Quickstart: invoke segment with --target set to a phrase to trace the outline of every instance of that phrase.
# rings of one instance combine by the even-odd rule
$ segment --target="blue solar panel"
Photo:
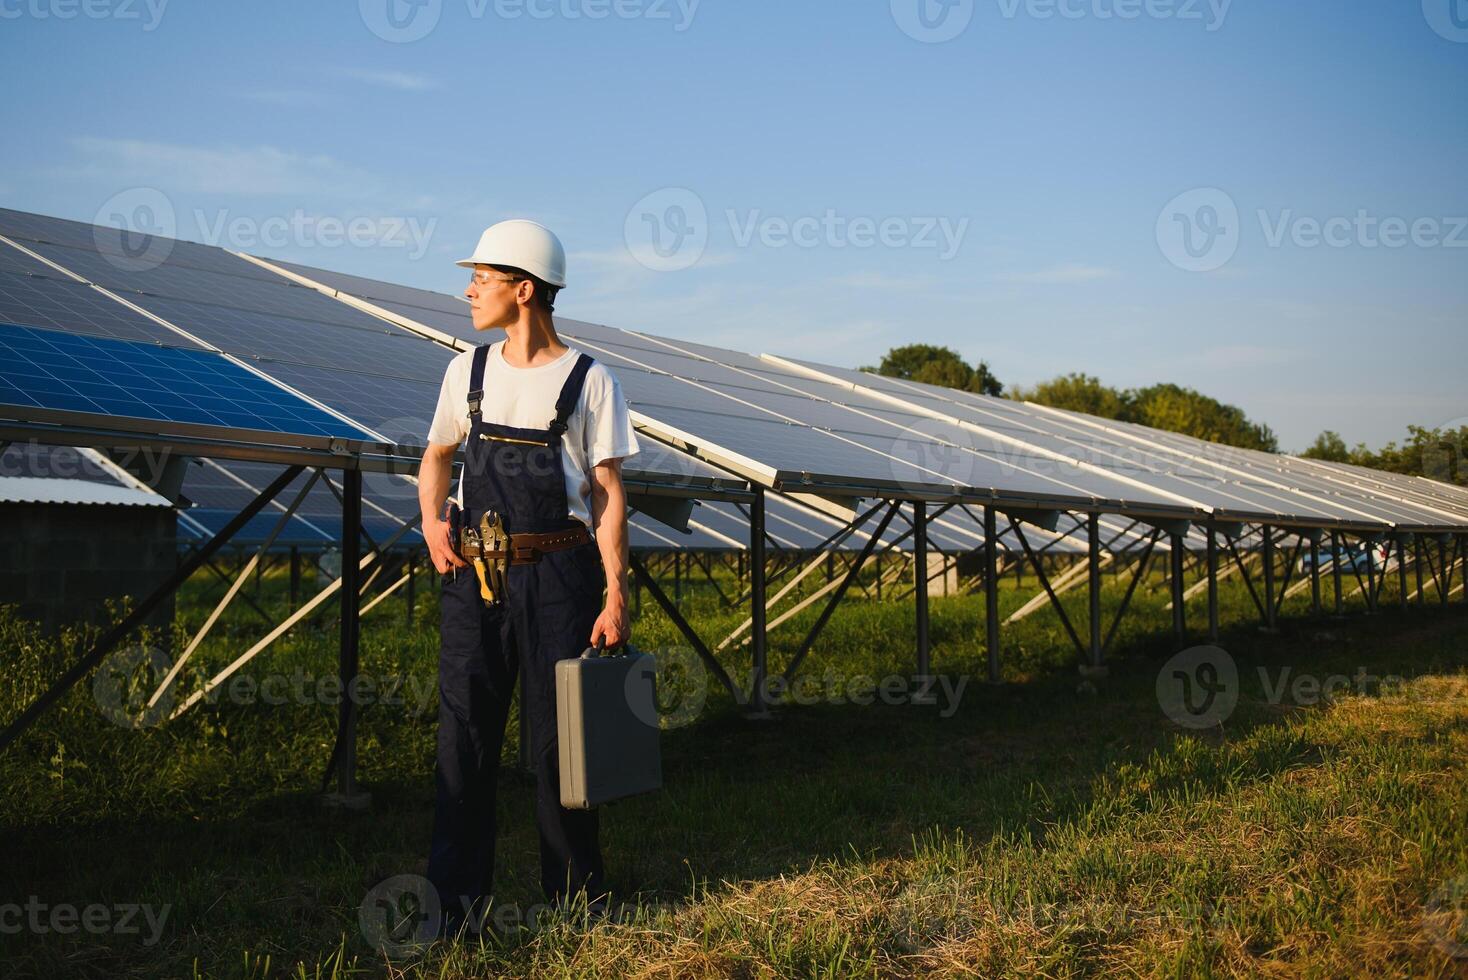
[[[85,283],[74,280],[13,248],[0,245],[0,322],[63,330],[68,332],[128,340],[159,341],[176,346],[194,346],[177,333],[118,303]]]
[[[231,362],[219,354],[0,324],[0,405],[284,433],[361,440],[364,433]]]

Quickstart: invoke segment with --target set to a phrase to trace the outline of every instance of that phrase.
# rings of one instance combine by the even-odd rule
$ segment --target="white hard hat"
[[[564,248],[558,238],[548,229],[536,222],[522,219],[514,219],[498,223],[484,230],[473,256],[456,262],[458,266],[469,267],[479,264],[514,267],[523,270],[556,287],[564,287],[566,261]]]

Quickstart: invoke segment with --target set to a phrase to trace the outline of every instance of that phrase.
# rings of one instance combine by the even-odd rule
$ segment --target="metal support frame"
[[[1259,594],[1247,569],[1246,564],[1237,549],[1237,543],[1233,535],[1225,533],[1225,540],[1231,555],[1261,616],[1267,620],[1268,616],[1263,602],[1260,598]],[[1269,536],[1266,532],[1266,541]]]
[[[768,717],[768,708],[764,699],[767,673],[766,584],[766,559],[765,488],[757,485],[750,505],[751,605],[752,623],[751,627],[752,665],[751,689],[747,713],[750,718]]]
[[[222,598],[170,668],[151,696],[146,706],[152,710],[165,693],[173,684],[185,664],[214,627],[244,584],[246,577],[252,570],[256,569],[278,536],[288,524],[321,475],[320,469],[314,471],[282,513],[255,553],[244,566]],[[273,620],[266,616],[267,624],[273,625]]]
[[[723,685],[738,705],[746,704],[744,695],[718,662],[705,644],[654,578],[636,550],[629,552],[629,564],[636,576],[646,587],[649,594],[689,642],[705,666]]]
[[[913,501],[914,519],[913,523],[914,539],[916,629],[917,635],[916,664],[916,684],[918,689],[911,699],[913,704],[932,704],[937,702],[931,691],[929,616],[927,507],[924,500]]]
[[[1089,586],[1088,591],[1090,660],[1091,668],[1101,668],[1104,658],[1102,642],[1100,604],[1102,584],[1100,562],[1099,516],[1093,511],[1087,518],[1088,554],[1087,552]]]
[[[1263,528],[1263,587],[1265,604],[1264,609],[1264,624],[1266,629],[1272,631],[1277,628],[1277,615],[1274,585],[1275,581],[1275,543],[1271,526],[1266,524]]]
[[[1334,617],[1339,618],[1343,617],[1343,588],[1341,566],[1341,536],[1339,531],[1331,531],[1332,557],[1332,576],[1334,591]]]
[[[998,551],[999,543],[997,531],[996,509],[990,505],[983,508],[984,546],[984,573],[986,650],[989,683],[998,683],[1000,679],[1000,632],[998,590]]]
[[[901,501],[894,501],[888,508],[877,529],[869,538],[860,554],[840,582],[797,652],[783,673],[783,679],[788,684],[793,680],[795,671],[808,654],[842,598],[861,570],[901,505]]]
[[[1398,562],[1399,606],[1404,612],[1408,607],[1407,543],[1405,537],[1398,537]],[[1419,538],[1414,543],[1416,581],[1418,586],[1418,593],[1420,598],[1422,585],[1421,549],[1421,542]]]
[[[1377,606],[1378,588],[1375,563],[1375,550],[1372,542],[1368,539],[1362,539],[1365,541],[1367,561],[1367,583],[1368,587],[1366,595],[1368,613],[1375,614],[1378,610]]]
[[[1311,570],[1310,582],[1312,614],[1316,617],[1322,616],[1322,608],[1321,585],[1319,571],[1320,557],[1319,540],[1318,536],[1312,536],[1310,540]]]
[[[1211,520],[1206,529],[1207,597],[1208,637],[1210,642],[1216,643],[1220,640],[1219,623],[1218,561],[1217,530]]]
[[[355,808],[365,806],[370,797],[356,786],[356,725],[360,710],[357,680],[359,672],[361,545],[364,534],[362,527],[362,476],[360,471],[349,470],[344,473],[341,495],[343,506],[341,607],[339,637],[339,673],[342,695],[339,705],[337,738],[327,770],[326,783],[335,775],[337,791],[327,797],[328,802]],[[385,563],[386,554],[374,545],[378,558],[374,563],[374,572]]]
[[[1136,568],[1114,618],[1101,644],[1102,656],[1109,652],[1111,644],[1126,611],[1129,606],[1138,585],[1143,578],[1156,545],[1161,535],[1161,529],[1152,531],[1146,546],[1136,564]],[[1174,603],[1175,609],[1180,607],[1182,603]]]
[[[1010,527],[1033,566],[1044,590],[1049,597],[1066,632],[1075,646],[1083,662],[1094,662],[1094,656],[1099,645],[1099,636],[1096,646],[1090,649],[1083,643],[1053,588],[1043,566],[1023,531],[1020,521],[1009,518]],[[1093,590],[1097,587],[1093,580]]]
[[[1186,643],[1187,634],[1185,614],[1183,575],[1184,577],[1184,538],[1182,534],[1173,533],[1170,537],[1171,549],[1170,560],[1170,581],[1172,604],[1174,642],[1180,647]]]
[[[216,534],[183,561],[167,580],[139,603],[133,611],[105,632],[85,655],[80,658],[48,689],[34,701],[0,733],[0,751],[4,751],[43,713],[104,659],[112,649],[135,629],[171,594],[218,551],[271,500],[303,471],[303,466],[295,465],[287,468]]]

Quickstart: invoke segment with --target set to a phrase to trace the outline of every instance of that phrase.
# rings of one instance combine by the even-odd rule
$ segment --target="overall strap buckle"
[[[474,350],[467,398],[470,418],[478,418],[481,413],[481,407],[484,394],[483,384],[488,355],[490,349],[489,345],[481,345]]]
[[[557,441],[568,429],[567,421],[578,404],[586,376],[595,359],[582,352],[567,378],[559,395],[556,405],[556,415],[546,427]]]

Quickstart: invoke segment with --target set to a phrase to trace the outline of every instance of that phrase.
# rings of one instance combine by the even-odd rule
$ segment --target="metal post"
[[[300,556],[298,546],[291,546],[290,553],[290,601],[292,609],[299,607],[299,595],[301,576]]]
[[[756,485],[750,509],[751,612],[752,684],[748,715],[755,718],[770,717],[765,701],[765,690],[767,670],[765,532],[765,488]]]
[[[1207,529],[1206,538],[1207,549],[1206,553],[1208,584],[1208,619],[1209,641],[1216,643],[1219,639],[1219,618],[1217,564],[1218,554],[1215,528],[1210,524]]]
[[[931,693],[929,615],[927,510],[925,501],[915,501],[913,505],[914,513],[914,553],[916,577],[915,592],[917,639],[917,694],[911,699],[914,704],[931,704],[935,701]]]
[[[673,560],[674,580],[674,592],[675,602],[681,603],[682,599],[682,571],[681,552],[675,551],[672,556]]]
[[[1365,543],[1366,548],[1368,585],[1367,596],[1368,613],[1373,613],[1377,611],[1376,598],[1376,571],[1374,559],[1374,542],[1366,538]]]
[[[1000,679],[999,646],[1000,629],[998,595],[997,555],[998,543],[996,512],[993,507],[984,507],[984,577],[986,622],[986,650],[990,683],[998,683]]]
[[[1263,528],[1264,537],[1263,546],[1263,567],[1265,610],[1265,628],[1272,631],[1276,628],[1275,591],[1274,593],[1275,573],[1274,563],[1275,555],[1273,529],[1266,524]]]
[[[333,803],[354,808],[366,805],[369,797],[357,789],[355,781],[356,755],[357,686],[355,681],[359,673],[359,621],[361,542],[362,475],[360,470],[346,470],[343,477],[342,572],[340,629],[339,674],[342,692],[339,707],[337,770],[337,791],[328,800]]]
[[[1468,535],[1460,535],[1458,551],[1463,562],[1461,575],[1464,581],[1464,603],[1468,605]],[[1451,592],[1451,576],[1449,576],[1447,592]],[[1444,598],[1445,605],[1447,600]]]
[[[1405,539],[1398,538],[1398,553],[1399,607],[1405,611],[1408,607],[1407,547]],[[1414,553],[1418,556],[1417,567],[1417,580],[1419,605],[1421,600],[1422,581],[1421,576],[1420,539],[1415,542]]]
[[[1321,587],[1319,570],[1320,551],[1319,547],[1318,532],[1310,538],[1312,614],[1318,618],[1322,613]]]
[[[1183,584],[1184,564],[1183,535],[1174,533],[1171,537],[1171,550],[1170,579],[1172,602],[1174,639],[1180,649],[1186,642],[1186,624],[1184,612],[1185,601]]]
[[[1342,555],[1339,531],[1331,531],[1332,557],[1332,575],[1334,590],[1334,615],[1339,618],[1343,616],[1343,598],[1341,560]]]
[[[1100,604],[1102,582],[1101,577],[1100,554],[1099,518],[1096,513],[1090,513],[1087,519],[1088,545],[1089,622],[1091,667],[1098,669],[1102,667],[1102,630]]]
[[[1423,574],[1423,541],[1419,537],[1415,542],[1414,554],[1415,560],[1416,583],[1419,607],[1425,605],[1426,599]],[[1451,578],[1450,569],[1447,576]]]

